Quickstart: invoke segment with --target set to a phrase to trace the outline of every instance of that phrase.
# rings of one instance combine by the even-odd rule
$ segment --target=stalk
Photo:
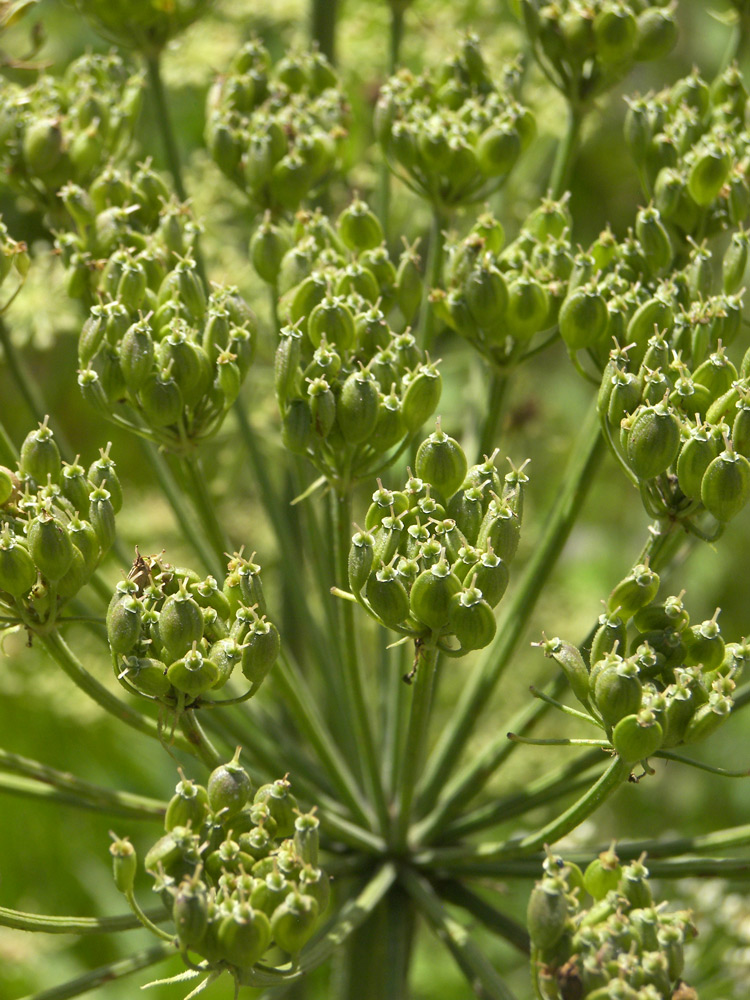
[[[405,848],[416,784],[422,765],[426,749],[428,724],[433,692],[438,650],[434,642],[427,641],[418,645],[416,651],[416,679],[413,686],[413,693],[399,785],[397,791],[398,807],[395,830],[395,843],[400,848]]]
[[[145,60],[150,89],[153,96],[157,122],[168,166],[178,198],[183,202],[188,200],[184,182],[179,148],[173,127],[161,70],[161,51],[145,53]],[[195,257],[197,271],[204,285],[208,285],[207,275],[197,236],[195,246]]]
[[[3,463],[12,468],[14,467],[18,459],[18,453],[1,420],[0,422],[0,457]]]
[[[335,60],[335,40],[338,0],[312,0],[311,13],[311,38],[318,46],[323,55],[333,64]]]
[[[387,651],[388,658],[385,723],[383,737],[384,748],[383,753],[383,771],[385,785],[391,795],[395,792],[403,751],[403,734],[405,727],[407,685],[403,682],[403,678],[410,668],[407,662],[409,644],[404,644]]]
[[[189,454],[178,458],[179,465],[187,480],[189,493],[207,537],[214,552],[214,557],[221,566],[230,546],[227,537],[218,519],[215,508],[206,484],[205,476],[199,460],[195,455]]]
[[[475,727],[477,718],[490,700],[491,695],[524,634],[537,600],[561,552],[579,513],[605,448],[599,429],[598,418],[594,401],[578,438],[563,481],[543,532],[525,569],[519,584],[507,606],[492,644],[486,648],[463,690],[455,710],[444,729],[425,770],[418,798],[420,810],[424,813],[434,806],[462,750]]]
[[[558,145],[549,184],[550,197],[558,200],[567,188],[570,174],[577,150],[584,113],[580,105],[568,99],[567,104],[567,111],[568,117],[565,135]]]
[[[369,789],[380,825],[381,832],[385,833],[389,824],[388,810],[383,787],[379,756],[375,746],[370,712],[368,708],[360,660],[356,648],[356,631],[353,605],[350,601],[338,600],[338,630],[348,706],[346,717],[352,727]],[[351,524],[352,504],[351,493],[341,494],[332,493],[333,515],[335,530],[335,550],[336,582],[341,586],[346,586],[348,557],[351,540]]]
[[[389,31],[389,44],[388,75],[391,76],[395,74],[400,62],[400,53],[404,30],[404,11],[399,3],[391,3],[391,13]],[[384,158],[380,167],[380,218],[386,240],[388,240],[391,196],[391,172]]]
[[[417,334],[417,343],[425,350],[430,348],[435,334],[435,320],[434,311],[429,299],[431,290],[440,284],[442,273],[444,242],[444,230],[445,220],[442,213],[437,205],[433,205],[433,210],[428,253],[423,294],[420,310]]]
[[[496,444],[499,434],[509,382],[507,375],[494,371],[491,378],[486,413],[481,435],[478,461],[491,454]]]
[[[115,980],[119,979],[161,962],[176,953],[174,946],[165,943],[135,953],[125,959],[105,964],[90,972],[53,988],[29,995],[21,1000],[67,1000]]]
[[[484,898],[457,880],[450,880],[436,885],[438,893],[445,901],[461,907],[479,920],[490,930],[507,941],[526,956],[530,953],[530,942],[528,933],[523,926],[499,910]]]
[[[409,868],[404,868],[400,873],[400,880],[412,897],[442,943],[447,947],[476,994],[489,1000],[515,1000],[514,996],[472,938],[471,931],[451,918],[429,882]]]
[[[26,370],[19,353],[14,344],[4,320],[0,316],[0,343],[2,347],[4,358],[14,382],[21,395],[26,407],[33,419],[39,422],[43,419],[45,411],[45,403],[37,386]]]
[[[52,934],[74,934],[78,936],[141,929],[142,922],[133,914],[126,914],[113,917],[86,917],[31,914],[0,906],[0,925],[18,930]],[[148,918],[154,923],[168,920],[168,915],[163,907],[147,914]]]
[[[224,757],[220,755],[206,735],[197,719],[193,710],[185,710],[180,717],[180,726],[185,737],[192,749],[192,753],[197,756],[211,771],[223,763]]]
[[[88,782],[57,770],[34,760],[0,749],[0,770],[23,777],[80,798],[88,807],[109,811],[113,809],[121,813],[139,818],[162,819],[166,810],[166,803],[146,797],[126,792],[114,791]]]
[[[47,634],[36,635],[36,639],[76,685],[107,712],[133,728],[163,744],[162,734],[160,728],[155,721],[132,708],[115,696],[88,672],[57,632],[51,632]],[[194,750],[188,740],[175,733],[169,743],[176,748],[193,754]]]

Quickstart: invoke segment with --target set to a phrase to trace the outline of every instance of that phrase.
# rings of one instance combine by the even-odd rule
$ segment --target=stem
[[[35,637],[74,683],[106,711],[133,728],[163,743],[159,728],[154,720],[135,710],[115,696],[90,674],[75,656],[58,633],[53,632],[43,635],[39,635]],[[193,754],[193,749],[190,743],[182,737],[174,735],[172,742],[176,748]]]
[[[18,458],[18,453],[1,420],[0,423],[0,459],[11,468],[15,468]]]
[[[37,386],[25,369],[21,358],[10,335],[4,319],[0,316],[0,343],[7,366],[29,412],[33,419],[39,422],[43,419],[45,411],[45,404]]]
[[[149,967],[162,961],[176,953],[175,947],[166,943],[137,952],[125,959],[105,964],[92,971],[58,986],[27,996],[21,1000],[68,1000],[103,985]]]
[[[0,925],[22,931],[56,934],[66,934],[87,935],[139,929],[143,926],[139,918],[130,913],[113,917],[85,917],[30,914],[0,906]],[[152,922],[165,921],[169,918],[163,907],[147,915]]]
[[[175,936],[164,931],[151,921],[147,914],[142,910],[135,897],[132,889],[125,893],[125,897],[135,916],[143,926],[158,937],[173,944],[176,943]]]
[[[598,417],[594,401],[577,441],[562,484],[542,534],[525,569],[519,585],[507,607],[492,644],[486,648],[462,692],[458,705],[444,729],[425,771],[419,796],[420,809],[425,812],[434,806],[463,747],[475,728],[477,717],[489,702],[492,693],[523,635],[536,603],[577,518],[605,448],[598,426]]]
[[[180,201],[185,202],[188,198],[183,178],[182,167],[179,149],[172,123],[161,71],[161,51],[145,53],[145,58],[149,85],[153,96],[158,128],[161,134],[168,167],[173,179],[174,187]],[[197,235],[195,241],[195,258],[197,271],[205,286],[209,285]]]
[[[440,284],[442,275],[444,236],[443,230],[445,221],[441,212],[437,205],[433,205],[433,210],[424,287],[420,311],[417,335],[417,341],[422,350],[427,350],[431,347],[435,332],[435,316],[430,299],[430,291]]]
[[[214,505],[206,484],[206,479],[197,456],[190,454],[179,458],[179,464],[189,482],[190,497],[193,503],[219,565],[223,565],[226,554],[230,549],[230,544],[218,519]]]
[[[115,791],[92,784],[67,773],[62,772],[31,759],[0,749],[0,769],[68,793],[85,801],[87,807],[105,810],[112,809],[121,814],[142,818],[163,818],[166,810],[166,803],[126,792]]]
[[[223,763],[224,759],[213,746],[200,725],[193,710],[188,710],[183,712],[180,718],[180,724],[184,735],[191,747],[191,752],[201,760],[211,771]]]
[[[565,135],[558,145],[549,184],[550,196],[554,199],[559,199],[566,189],[570,173],[577,149],[584,112],[582,108],[568,99],[567,104],[568,119]]]
[[[522,925],[497,909],[486,900],[459,881],[450,880],[436,885],[438,892],[442,898],[448,902],[466,909],[470,914],[478,919],[495,934],[503,938],[527,956],[530,952],[530,942],[528,933]]]
[[[312,0],[311,13],[311,38],[318,46],[322,54],[333,64],[335,63],[335,36],[338,0]]]
[[[168,464],[160,451],[152,442],[141,439],[143,452],[157,478],[160,488],[167,499],[182,531],[183,537],[189,540],[207,570],[212,573],[216,572],[216,560],[210,548],[205,542],[201,534],[197,532],[193,523],[191,514],[186,507],[181,493],[175,481]]]
[[[485,419],[481,435],[478,462],[491,454],[495,446],[496,441],[499,436],[500,424],[502,419],[504,403],[509,382],[508,376],[495,371],[492,375],[490,386]]]
[[[348,601],[338,600],[337,605],[339,624],[338,630],[343,669],[346,682],[345,687],[348,703],[346,717],[353,728],[359,754],[363,762],[365,776],[383,834],[388,828],[389,820],[382,780],[379,755],[376,749],[364,686],[360,661],[356,650],[356,631],[354,617],[354,605]],[[347,571],[348,555],[351,542],[351,524],[352,504],[351,493],[338,495],[332,492],[333,515],[335,528],[335,564],[336,582],[343,586],[347,584]]]
[[[400,880],[425,916],[440,940],[450,951],[457,964],[471,985],[476,995],[492,1000],[515,1000],[514,996],[474,941],[470,930],[453,920],[447,913],[441,901],[428,881],[410,869],[404,868],[400,873]]]
[[[386,711],[386,718],[383,737],[384,746],[383,763],[384,780],[390,795],[394,794],[402,761],[404,724],[406,712],[406,697],[409,687],[403,683],[403,676],[410,670],[407,660],[409,653],[409,643],[387,650],[389,664],[386,694],[387,698]]]
[[[396,820],[396,844],[400,847],[405,847],[406,843],[417,779],[421,769],[426,747],[428,725],[437,660],[437,648],[434,642],[418,643],[415,656],[416,678],[413,688],[413,694],[398,792],[398,810]]]

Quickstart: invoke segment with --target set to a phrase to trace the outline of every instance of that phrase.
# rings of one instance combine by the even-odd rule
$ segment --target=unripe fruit
[[[106,618],[107,636],[110,647],[115,654],[126,655],[130,653],[140,637],[142,604],[134,597],[127,595],[114,603],[110,603]]]
[[[442,378],[436,367],[432,364],[420,365],[418,370],[409,378],[408,383],[404,380],[406,388],[403,394],[401,410],[401,419],[407,431],[413,432],[419,429],[422,425],[434,412],[439,402],[442,389]]]
[[[496,632],[496,622],[490,606],[484,599],[481,591],[475,586],[460,592],[451,599],[449,622],[449,631],[455,635],[463,651],[483,648],[491,642]]]
[[[594,686],[595,702],[607,727],[615,726],[624,716],[636,713],[641,709],[642,689],[636,666],[628,661],[624,661],[615,666],[607,667],[598,674]]]
[[[280,779],[272,783],[261,786],[255,794],[254,804],[264,804],[268,807],[271,816],[277,825],[276,834],[277,838],[285,838],[293,835],[296,805],[296,801],[290,790],[290,783],[284,779]]]
[[[56,483],[60,481],[62,467],[59,449],[47,424],[46,419],[38,429],[29,433],[22,444],[20,451],[19,470],[23,476],[31,477],[40,485],[45,485],[49,479]]]
[[[218,947],[224,960],[241,969],[249,969],[258,961],[271,943],[272,933],[271,925],[265,913],[254,909],[247,903],[241,903],[222,922],[218,931]]]
[[[248,801],[252,792],[252,785],[248,774],[239,763],[240,748],[238,748],[233,759],[226,764],[221,765],[212,771],[206,787],[210,809],[215,813],[221,813],[223,817],[230,817],[236,815]]]
[[[137,867],[137,857],[134,847],[127,838],[122,839],[115,837],[113,833],[114,840],[109,849],[113,859],[113,872],[115,884],[118,890],[125,894],[132,893]]]
[[[367,440],[372,433],[377,423],[379,407],[379,393],[377,383],[373,376],[364,369],[351,374],[343,384],[337,405],[337,422],[345,441],[350,444],[357,444]]]
[[[732,163],[729,148],[713,143],[702,148],[692,165],[688,178],[688,189],[691,196],[698,205],[705,208],[716,198],[728,177]]]
[[[181,882],[174,897],[172,909],[172,915],[179,940],[183,948],[197,948],[201,943],[205,935],[208,924],[208,900],[202,883],[188,879]]]
[[[382,566],[375,573],[371,573],[367,580],[365,595],[370,606],[374,612],[386,626],[392,628],[399,625],[407,618],[410,609],[409,596],[403,584],[392,566]]]
[[[195,646],[181,658],[176,660],[168,667],[167,674],[168,679],[175,689],[191,698],[197,698],[214,686],[219,674],[218,668],[211,660],[206,658]]]
[[[651,479],[666,471],[676,458],[680,447],[680,422],[673,410],[659,402],[656,406],[645,406],[635,412],[633,422],[628,433],[626,450],[628,464],[638,478],[646,480]]]
[[[468,461],[459,443],[443,432],[438,419],[436,431],[419,445],[415,462],[415,472],[418,477],[427,481],[440,493],[448,499],[460,488],[468,469]]]
[[[378,219],[365,203],[359,199],[355,199],[340,215],[337,223],[340,237],[349,249],[356,251],[361,251],[374,248],[382,244],[384,237],[382,228]]]
[[[584,706],[588,707],[591,688],[588,669],[578,648],[558,637],[548,640],[544,639],[540,644],[546,655],[552,658],[560,666],[567,678],[573,692],[576,697]]]
[[[64,526],[60,520],[45,512],[31,520],[28,532],[28,547],[31,558],[43,576],[51,583],[56,583],[64,576],[73,562],[74,552],[71,540]]]
[[[612,591],[608,600],[608,609],[612,612],[616,612],[625,622],[634,615],[636,611],[650,603],[656,595],[659,585],[659,576],[644,563],[636,565],[631,571]]]
[[[610,890],[616,890],[621,876],[622,871],[617,854],[611,849],[602,853],[588,865],[583,874],[583,884],[587,892],[596,900],[602,900]]]
[[[413,583],[409,597],[411,614],[435,633],[440,631],[449,623],[452,607],[452,599],[461,589],[461,583],[452,571],[450,565],[445,559],[441,559],[428,569],[424,570]]]
[[[583,286],[578,288],[565,299],[560,309],[558,321],[562,338],[570,351],[575,351],[594,346],[604,335],[608,327],[609,315],[605,299],[591,286]]]
[[[278,947],[290,954],[296,955],[313,934],[317,923],[319,908],[315,899],[295,891],[289,894],[284,902],[275,910],[271,922],[271,928],[273,939]]]
[[[527,925],[531,941],[535,948],[546,949],[553,947],[562,937],[566,927],[568,914],[568,903],[565,893],[565,883],[557,877],[546,877],[541,882],[536,884],[531,893],[527,909]]]
[[[372,534],[368,531],[359,531],[353,536],[348,561],[348,578],[350,589],[355,596],[359,596],[368,579],[373,563],[373,546],[374,540]]]
[[[26,546],[15,537],[6,526],[0,537],[0,590],[4,591],[14,597],[21,597],[28,593],[35,584],[37,577],[37,570]]]
[[[109,491],[101,487],[97,487],[89,494],[89,520],[93,528],[100,546],[102,553],[107,552],[115,540],[115,517]]]
[[[280,638],[276,626],[264,619],[259,619],[250,629],[243,643],[241,666],[242,671],[246,679],[255,687],[260,685],[277,659],[280,651]]]
[[[200,829],[208,813],[208,797],[205,787],[183,777],[176,787],[175,792],[168,804],[165,816],[165,828],[168,832],[176,826],[189,826],[196,831]]]
[[[647,758],[654,753],[663,745],[663,731],[653,712],[647,709],[643,709],[637,713],[627,715],[620,719],[615,726],[612,735],[612,743],[619,756],[627,763],[634,763]]]
[[[484,599],[492,609],[500,602],[507,588],[509,580],[509,573],[507,565],[494,551],[489,551],[482,554],[478,564],[470,570],[475,581],[475,585],[482,593]]]
[[[178,660],[190,650],[194,643],[199,642],[203,634],[203,616],[198,605],[188,592],[182,582],[179,591],[167,597],[159,613],[159,637],[169,660]]]

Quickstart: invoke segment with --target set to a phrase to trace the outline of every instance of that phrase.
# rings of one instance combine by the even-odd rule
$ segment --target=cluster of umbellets
[[[469,469],[461,445],[442,431],[439,421],[436,431],[421,443],[416,456],[414,473],[399,492],[380,488],[375,492],[362,529],[353,536],[348,565],[349,585],[358,602],[383,625],[407,636],[436,642],[448,655],[481,648],[490,643],[497,629],[492,609],[500,602],[509,581],[509,565],[516,552],[520,534],[524,488],[528,478],[522,469],[512,469],[502,481],[494,464],[494,456]]]
[[[53,626],[62,607],[85,585],[114,541],[115,531],[114,518],[122,503],[122,493],[114,462],[109,455],[109,444],[87,470],[76,461],[72,464],[62,463],[59,450],[45,419],[37,430],[29,433],[23,442],[16,471],[0,465],[0,606],[5,614],[32,629]]]
[[[142,98],[143,80],[141,74],[132,74],[115,53],[86,55],[72,62],[61,79],[43,74],[32,86],[23,87],[4,78],[0,84],[3,112],[0,127],[0,165],[7,180],[14,188],[54,214],[56,206],[55,194],[67,181],[86,186],[111,158],[117,156],[130,145]]]
[[[709,85],[695,70],[666,90],[631,101],[625,123],[625,137],[639,170],[644,189],[666,221],[682,234],[702,238],[744,221],[750,208],[750,139],[746,127],[747,92],[738,67],[730,66]]]
[[[506,67],[499,82],[493,79],[481,53],[477,36],[467,35],[458,52],[436,69],[415,77],[407,70],[401,70],[382,86],[375,114],[376,135],[389,165],[412,189],[439,208],[448,208],[481,200],[505,182],[522,151],[526,149],[536,131],[533,116],[516,98],[521,74],[517,65]]]
[[[608,609],[601,617],[590,650],[585,657],[578,648],[560,638],[544,639],[539,646],[564,670],[574,694],[598,728],[602,728],[615,751],[626,763],[636,763],[660,751],[703,740],[730,716],[736,684],[750,656],[750,646],[745,641],[725,643],[718,622],[718,611],[711,619],[692,625],[681,594],[656,602],[660,577],[645,563],[636,565],[609,595]]]
[[[442,379],[435,365],[428,362],[408,329],[398,334],[391,326],[392,318],[400,329],[419,303],[419,275],[413,251],[406,249],[397,268],[390,260],[377,219],[362,201],[356,200],[339,215],[335,225],[317,212],[299,221],[302,236],[281,258],[278,272],[279,314],[289,324],[282,328],[275,364],[276,393],[282,415],[284,444],[292,451],[306,455],[331,482],[342,485],[380,471],[434,412],[440,399]],[[263,225],[256,236],[259,242],[265,240]],[[393,314],[397,303],[402,319]]]
[[[252,968],[265,956],[273,964],[282,952],[295,958],[318,926],[328,904],[330,892],[328,877],[319,866],[319,821],[314,811],[300,813],[286,778],[253,789],[249,776],[238,762],[239,751],[232,761],[213,770],[205,787],[183,777],[169,803],[165,819],[166,834],[151,847],[143,863],[174,922],[177,944],[190,967],[195,968],[187,953],[198,954],[204,961],[201,968],[229,971],[237,981],[252,984]],[[117,838],[111,847],[117,886],[131,899],[137,858],[130,842]]]
[[[60,188],[59,197],[66,216],[60,219],[55,244],[68,275],[67,288],[70,295],[91,305],[97,296],[104,299],[122,296],[134,308],[156,311],[158,292],[162,281],[180,258],[189,257],[194,253],[197,227],[187,206],[178,202],[161,176],[145,161],[133,172],[109,164],[86,186],[69,183]],[[123,271],[129,274],[120,290]]]
[[[129,0],[126,8],[105,0],[73,0],[78,9],[90,20],[97,31],[104,37],[126,48],[135,48],[153,59],[168,42],[202,15],[207,9],[212,0],[171,0],[167,3],[162,0]]]
[[[646,508],[654,517],[679,517],[689,530],[701,531],[694,519],[707,510],[719,524],[717,530],[740,512],[750,498],[750,353],[746,352],[738,371],[720,346],[692,371],[677,352],[671,353],[662,334],[653,335],[640,365],[635,371],[628,350],[614,349],[604,374],[598,398],[600,416],[612,448],[630,474],[639,483]]]
[[[622,866],[613,847],[591,862],[583,873],[575,863],[563,861],[559,856],[549,855],[544,863],[545,874],[532,890],[526,915],[532,946],[532,975],[539,1000],[697,1000],[697,993],[682,980],[685,947],[697,934],[690,911],[666,911],[663,904],[655,904],[643,857]]]
[[[341,143],[345,137],[346,101],[338,86],[338,78],[325,57],[317,50],[287,54],[274,66],[268,52],[260,41],[254,40],[246,44],[235,56],[226,75],[220,76],[209,94],[205,132],[208,149],[222,172],[245,192],[256,210],[295,211],[302,200],[337,167]]]
[[[145,559],[139,555],[129,576],[117,585],[107,611],[106,626],[116,677],[129,691],[151,698],[179,711],[211,703],[210,693],[224,687],[238,665],[250,687],[244,694],[223,701],[245,700],[255,694],[279,655],[280,639],[275,625],[267,619],[260,577],[260,566],[238,554],[229,561],[227,575],[221,586],[212,576],[203,579],[192,570],[172,567],[158,558]]]

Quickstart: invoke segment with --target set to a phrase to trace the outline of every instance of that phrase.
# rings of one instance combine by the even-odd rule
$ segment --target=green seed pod
[[[452,607],[452,598],[461,591],[461,583],[452,571],[449,563],[444,559],[440,559],[428,569],[424,570],[413,583],[409,597],[411,614],[433,632],[439,632],[449,623]]]
[[[680,421],[672,409],[659,402],[654,406],[643,406],[635,411],[627,439],[626,452],[628,464],[637,477],[644,480],[651,479],[665,472],[677,457],[681,442]]]
[[[492,609],[497,606],[506,591],[509,580],[509,572],[506,562],[491,550],[482,554],[478,563],[471,570],[476,586],[482,593],[484,599]]]
[[[19,471],[22,476],[31,478],[41,485],[47,484],[48,478],[54,483],[59,483],[62,471],[62,465],[59,450],[45,419],[44,423],[39,425],[38,429],[29,433],[24,440],[20,450]]]
[[[634,615],[636,611],[650,603],[656,596],[659,586],[659,577],[646,563],[636,565],[624,579],[614,587],[608,599],[608,610],[619,615],[625,623]]]
[[[735,452],[730,444],[708,466],[701,482],[701,500],[706,509],[720,522],[727,522],[737,515],[745,505],[750,495],[750,461],[743,455]]]
[[[348,578],[350,589],[355,596],[359,596],[366,583],[371,571],[373,562],[373,551],[374,539],[370,531],[359,531],[353,536],[348,560]]]
[[[331,894],[329,878],[321,869],[315,866],[307,865],[299,872],[298,884],[301,892],[305,895],[311,896],[318,904],[319,915],[324,914],[328,907]]]
[[[614,4],[604,4],[594,18],[593,23],[597,58],[606,66],[617,66],[631,60],[634,54],[638,40],[638,25],[635,17],[627,6]]]
[[[613,727],[625,716],[637,713],[641,709],[642,689],[636,665],[629,661],[623,661],[618,664],[604,668],[597,674],[594,686],[594,696],[597,707],[607,727]]]
[[[208,814],[208,800],[206,788],[184,777],[175,786],[175,793],[168,804],[165,816],[165,828],[168,833],[176,826],[189,826],[195,830],[200,830]]]
[[[695,711],[686,728],[684,735],[684,743],[691,743],[697,742],[706,738],[714,732],[728,717],[732,713],[732,698],[724,696],[712,696],[708,703],[702,705]]]
[[[61,485],[63,495],[68,499],[78,513],[88,512],[89,500],[89,495],[91,491],[91,484],[87,478],[84,469],[78,462],[76,456],[76,462],[72,464],[63,463]]]
[[[509,333],[516,338],[523,341],[530,339],[534,334],[545,328],[549,309],[548,295],[543,285],[533,278],[522,274],[508,284],[508,304],[506,312],[506,321]]]
[[[108,442],[106,449],[100,450],[100,458],[89,467],[87,477],[94,488],[106,486],[115,515],[121,510],[123,501],[122,490],[116,470],[116,465],[108,453],[112,443]]]
[[[319,910],[318,904],[314,898],[295,891],[288,895],[284,902],[275,910],[271,922],[271,930],[273,939],[277,946],[289,954],[296,955],[313,934],[317,923]]]
[[[268,807],[271,816],[277,825],[276,836],[282,838],[292,836],[294,832],[295,811],[297,807],[296,801],[290,790],[290,783],[285,779],[279,779],[272,783],[261,786],[256,793],[254,799],[255,804],[264,804]]]
[[[221,814],[225,818],[236,815],[246,804],[252,793],[252,785],[248,774],[239,763],[240,748],[238,748],[232,760],[226,764],[221,765],[212,771],[207,784],[207,792],[209,805],[212,812]]]
[[[86,367],[96,355],[101,345],[105,335],[105,322],[100,308],[94,305],[89,316],[83,325],[78,342],[78,355],[80,366]]]
[[[382,227],[378,219],[365,203],[359,199],[355,199],[340,215],[337,221],[338,232],[345,245],[351,250],[359,252],[380,246],[384,238]]]
[[[420,259],[415,250],[407,247],[400,256],[396,274],[395,291],[397,304],[404,318],[408,322],[413,318],[422,298],[423,281],[419,267]]]
[[[280,871],[272,871],[258,882],[252,892],[250,899],[251,906],[263,912],[270,918],[277,907],[281,904],[292,889],[292,885]]]
[[[672,305],[663,293],[659,293],[653,297],[648,299],[638,307],[628,323],[627,332],[628,343],[635,343],[637,349],[631,356],[640,358],[638,348],[644,350],[647,342],[654,332],[655,327],[661,330],[671,328],[674,320]]]
[[[337,423],[347,444],[359,444],[370,437],[377,423],[380,402],[377,382],[370,373],[363,369],[352,373],[344,382],[337,404]]]
[[[295,393],[299,375],[298,373],[301,359],[302,334],[300,330],[294,327],[287,326],[282,329],[279,344],[275,355],[274,372],[274,383],[278,401],[282,405]]]
[[[652,277],[657,277],[671,266],[674,253],[669,235],[661,220],[659,211],[652,205],[640,210],[637,215],[635,228],[640,247],[649,272]]]
[[[592,665],[598,662],[607,654],[617,649],[625,650],[627,634],[625,625],[618,613],[605,613],[598,617],[599,626],[594,635],[589,658]]]
[[[732,427],[731,438],[734,450],[739,454],[750,459],[750,397],[747,396],[740,399],[737,404],[737,410]]]
[[[165,427],[178,423],[183,413],[184,404],[181,392],[169,369],[164,369],[148,377],[138,393],[139,399],[144,416],[148,424],[155,428]]]
[[[114,653],[125,656],[131,652],[141,636],[141,614],[143,609],[141,602],[132,596],[125,596],[110,606],[106,617],[107,636],[110,647]]]
[[[16,491],[18,483],[18,479],[11,470],[4,466],[0,466],[0,506],[6,505],[11,499]]]
[[[108,552],[114,542],[116,533],[114,508],[111,501],[111,496],[108,490],[98,486],[89,495],[89,521],[93,528],[100,546],[102,553]]]
[[[481,590],[474,586],[462,590],[452,597],[448,626],[450,632],[454,634],[461,645],[461,649],[466,651],[483,648],[491,643],[496,631],[496,621],[490,605],[484,600]]]
[[[39,118],[31,123],[24,133],[22,147],[23,155],[29,175],[43,177],[51,173],[58,167],[64,154],[65,142],[59,120],[51,118]]]
[[[509,564],[515,556],[520,538],[520,521],[509,505],[495,498],[489,505],[477,537],[477,546],[481,549],[492,549],[500,559]]]
[[[192,647],[194,643],[200,642],[203,635],[203,617],[200,608],[188,591],[185,585],[182,581],[178,592],[167,597],[159,613],[159,637],[169,660],[177,660],[184,656]]]
[[[245,638],[242,654],[241,669],[246,679],[256,688],[261,684],[278,657],[280,650],[280,638],[277,627],[263,618],[254,623]]]
[[[475,545],[484,517],[484,492],[479,486],[470,486],[460,490],[452,497],[448,507],[448,515],[455,520],[457,526],[469,544]]]
[[[186,949],[198,949],[205,936],[208,925],[208,917],[209,909],[208,898],[201,882],[193,879],[188,879],[181,882],[174,897],[172,909],[172,915],[176,930],[181,946]]]
[[[118,354],[121,370],[128,390],[134,395],[139,392],[152,372],[155,356],[154,344],[149,323],[144,319],[129,328],[118,347]]]
[[[637,18],[638,36],[635,58],[639,61],[659,60],[671,51],[676,42],[678,34],[673,12],[668,8],[663,7],[649,6],[640,13]]]
[[[663,731],[653,712],[648,709],[642,709],[636,714],[630,714],[621,718],[614,727],[612,735],[612,743],[619,756],[627,763],[633,764],[648,757],[654,753],[663,745]]]
[[[26,546],[11,533],[7,524],[0,535],[0,590],[16,598],[22,597],[28,593],[37,581],[37,570]]]
[[[291,247],[290,239],[285,230],[271,221],[271,214],[267,213],[261,225],[257,228],[250,241],[249,249],[251,262],[256,271],[263,281],[272,286],[276,286],[278,280],[282,259]]]
[[[29,553],[35,565],[46,580],[54,584],[62,578],[71,566],[74,556],[73,545],[65,527],[59,519],[44,511],[30,522],[27,535]]]
[[[319,849],[319,832],[320,822],[316,816],[312,813],[301,814],[296,817],[294,824],[294,846],[299,856],[305,864],[317,866]]]
[[[230,914],[223,919],[218,929],[217,942],[223,960],[240,969],[249,969],[260,959],[271,943],[272,929],[269,919],[262,911],[253,909],[248,903],[240,903]]]
[[[649,102],[645,99],[639,97],[634,99],[626,98],[628,109],[625,116],[624,127],[624,135],[626,143],[636,163],[641,166],[645,161],[647,152],[653,136],[653,128],[651,119]]]
[[[113,859],[113,872],[115,884],[118,890],[124,894],[132,894],[137,868],[137,857],[135,849],[127,838],[121,839],[110,833],[113,838],[113,842],[109,849]]]
[[[405,389],[403,393],[401,411],[401,419],[407,431],[412,433],[418,430],[423,424],[434,412],[439,402],[442,389],[442,377],[434,364],[430,363],[421,365],[408,379],[404,378]]]
[[[737,371],[731,361],[727,357],[722,347],[715,351],[697,367],[692,376],[695,386],[705,386],[710,396],[710,403],[722,396],[730,389],[738,377]]]
[[[705,672],[709,672],[718,668],[724,660],[725,647],[717,621],[719,610],[718,608],[712,619],[704,621],[691,627],[685,636],[687,651],[684,662],[686,666],[695,665],[701,665]]]
[[[476,146],[476,155],[479,166],[485,176],[494,178],[507,175],[512,169],[521,153],[521,140],[518,132],[510,121],[501,121],[496,124],[492,124],[479,136]]]
[[[731,154],[728,147],[714,143],[704,145],[696,157],[688,176],[688,190],[694,201],[701,207],[708,207],[718,195],[727,180],[732,164]]]
[[[676,466],[678,484],[683,493],[691,499],[700,499],[701,493],[701,484],[706,471],[713,460],[718,457],[721,449],[720,444],[710,432],[707,424],[690,425],[688,429],[689,437],[681,447]]]
[[[195,645],[181,658],[176,660],[168,667],[167,674],[168,679],[175,689],[191,698],[197,698],[215,685],[219,675],[218,667],[209,659],[205,657]]]
[[[344,299],[338,296],[326,295],[310,312],[307,324],[307,333],[314,347],[319,347],[324,338],[327,344],[331,345],[340,351],[345,351],[351,348],[355,340],[355,327],[354,318]]]
[[[365,595],[372,610],[386,627],[394,628],[402,623],[409,614],[410,607],[409,596],[403,584],[392,566],[383,565],[376,572],[369,575],[365,589]]]
[[[571,294],[566,297],[561,307],[558,320],[561,335],[570,352],[593,346],[602,339],[607,330],[609,315],[605,298],[595,290],[594,286],[585,285],[579,287]]]
[[[652,906],[653,899],[648,880],[649,871],[640,859],[623,867],[620,889],[632,908],[647,908]]]
[[[566,928],[569,910],[565,883],[560,877],[545,877],[542,881],[537,883],[532,890],[527,909],[527,926],[532,943],[535,948],[544,949],[552,948],[562,937]]]
[[[501,272],[494,264],[488,254],[469,274],[464,284],[463,290],[468,307],[475,322],[483,329],[492,329],[501,321],[507,308],[508,292],[506,281]]]
[[[443,432],[438,418],[435,432],[422,442],[418,448],[415,463],[415,472],[418,477],[429,482],[432,487],[448,499],[460,488],[468,469],[468,461],[459,443]]]
[[[324,438],[329,434],[336,420],[336,400],[326,379],[321,376],[310,381],[307,392],[310,399],[310,408],[313,430],[319,437]]]
[[[598,857],[589,863],[583,874],[583,885],[587,892],[597,901],[604,899],[608,892],[617,889],[622,872],[618,856],[611,847],[610,850],[600,853]]]

